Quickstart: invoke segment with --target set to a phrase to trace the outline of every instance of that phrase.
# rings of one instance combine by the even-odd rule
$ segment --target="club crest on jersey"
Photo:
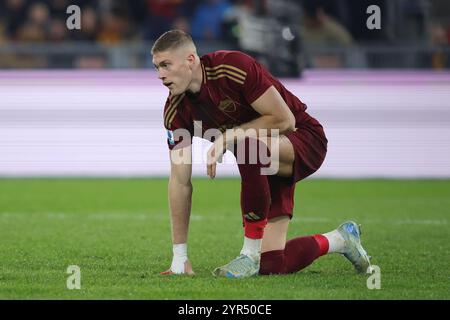
[[[219,109],[224,112],[228,113],[235,112],[236,110],[236,106],[233,100],[228,98],[229,99],[221,100],[218,106]]]
[[[167,138],[168,140],[170,145],[175,145],[174,137],[173,136],[173,132],[171,130],[167,130]]]

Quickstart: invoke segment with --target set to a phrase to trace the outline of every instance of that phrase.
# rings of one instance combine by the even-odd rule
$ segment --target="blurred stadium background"
[[[330,141],[330,151],[323,167],[316,177],[450,177],[450,45],[450,6],[448,1],[430,0],[360,1],[338,0],[303,1],[243,0],[147,0],[125,1],[109,0],[87,1],[49,0],[45,1],[18,0],[0,1],[0,176],[166,176],[169,168],[161,115],[167,92],[160,84],[152,67],[150,49],[155,38],[170,28],[183,29],[191,33],[198,44],[200,54],[221,49],[239,49],[254,55],[309,106],[309,112],[323,123]],[[69,30],[65,24],[69,16],[65,9],[74,3],[81,8],[81,30]],[[365,24],[370,15],[365,10],[374,3],[381,9],[381,29],[369,30]],[[237,171],[231,158],[225,158],[225,163],[219,171],[221,175],[235,175]],[[196,163],[201,162],[203,142],[196,141]],[[204,165],[194,165],[194,174],[204,175]]]
[[[0,298],[42,298],[254,299],[448,299],[449,214],[450,202],[450,1],[446,0],[195,0],[80,0],[0,0],[0,262]],[[382,271],[382,290],[367,290],[365,277],[357,277],[343,258],[332,255],[325,257],[300,274],[282,277],[261,277],[240,282],[212,279],[210,270],[228,261],[240,247],[242,242],[238,179],[205,180],[195,178],[190,237],[190,255],[198,275],[196,280],[181,278],[162,279],[157,273],[166,269],[171,258],[170,228],[166,189],[170,165],[161,114],[167,94],[153,69],[150,48],[160,34],[173,27],[191,32],[201,54],[220,49],[240,49],[255,56],[309,106],[307,110],[323,124],[329,140],[329,151],[322,169],[297,187],[295,215],[288,237],[328,231],[349,218],[363,224],[364,244]],[[206,166],[200,162],[209,143],[194,140],[194,176],[206,177]],[[66,290],[67,266],[75,264],[82,268],[82,290]],[[366,7],[376,4],[381,8],[381,29],[368,30]],[[81,30],[69,30],[66,25],[68,5],[81,7]],[[218,176],[238,176],[233,157],[227,156],[218,169]],[[64,179],[68,177],[128,177],[132,179]],[[39,179],[54,176],[62,179]]]

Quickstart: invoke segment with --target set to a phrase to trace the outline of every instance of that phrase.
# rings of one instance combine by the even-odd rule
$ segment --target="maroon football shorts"
[[[288,215],[291,219],[293,214],[295,183],[304,179],[318,170],[322,164],[325,158],[327,150],[327,140],[323,128],[317,120],[308,116],[308,120],[297,124],[296,130],[286,135],[292,144],[294,149],[295,158],[293,168],[293,173],[292,177],[287,178],[276,176],[269,176],[269,181],[271,193],[271,207],[268,216],[268,220],[279,216]]]

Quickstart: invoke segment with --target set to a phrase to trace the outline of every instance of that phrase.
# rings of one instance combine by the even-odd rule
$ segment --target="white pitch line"
[[[0,212],[0,219],[28,219],[32,216],[38,216],[42,218],[54,220],[75,219],[106,220],[165,220],[169,220],[169,214],[134,212],[127,212],[81,213],[75,213],[65,212],[55,213],[51,212],[45,213],[22,213]],[[372,219],[360,218],[356,221],[365,224],[386,224],[388,223],[398,225],[448,225],[448,219]],[[325,217],[303,216],[294,214],[294,218],[291,223],[338,223],[342,220],[351,220],[351,218],[344,219],[340,219],[336,217]],[[228,213],[224,214],[219,213],[207,216],[199,214],[191,214],[191,221],[224,221],[229,219],[240,218],[236,213],[235,218]]]

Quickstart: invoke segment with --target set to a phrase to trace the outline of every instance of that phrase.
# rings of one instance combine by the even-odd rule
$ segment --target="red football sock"
[[[285,257],[284,250],[275,250],[271,251],[265,252],[261,254],[260,269],[259,273],[262,275],[277,274],[285,274]]]
[[[320,234],[317,234],[313,236],[317,243],[318,243],[320,254],[320,256],[327,254],[329,249],[329,243],[328,239],[324,236]]]
[[[255,148],[253,148],[246,138],[245,145],[245,159],[241,156],[240,160],[238,157],[238,166],[241,177],[241,208],[244,221],[245,235],[246,237],[254,239],[262,239],[264,228],[267,222],[267,216],[270,206],[270,190],[268,180],[266,175],[261,175],[261,168],[268,165],[263,165],[259,159],[259,154]],[[256,160],[256,163],[252,163],[251,159]]]
[[[301,270],[310,265],[315,260],[323,254],[325,248],[324,243],[320,244],[321,239],[317,242],[317,236],[313,236],[299,237],[292,239],[287,242],[284,250],[277,250],[261,253],[260,274],[264,275],[273,274],[282,274],[293,273]]]
[[[285,257],[286,273],[291,273],[296,272],[308,266],[316,259],[320,256],[320,249],[319,245],[313,236],[307,236],[305,237],[298,237],[287,241],[284,252],[285,252]]]
[[[263,239],[264,229],[267,223],[267,219],[265,218],[263,219],[255,222],[249,221],[245,219],[244,222],[244,231],[245,237],[253,239]]]
[[[280,177],[281,176],[271,175],[273,176],[268,176],[268,180],[270,188],[271,198],[270,212],[269,216],[278,216],[282,214],[287,215],[291,217],[293,212],[294,204],[295,182],[292,181],[292,178]]]

